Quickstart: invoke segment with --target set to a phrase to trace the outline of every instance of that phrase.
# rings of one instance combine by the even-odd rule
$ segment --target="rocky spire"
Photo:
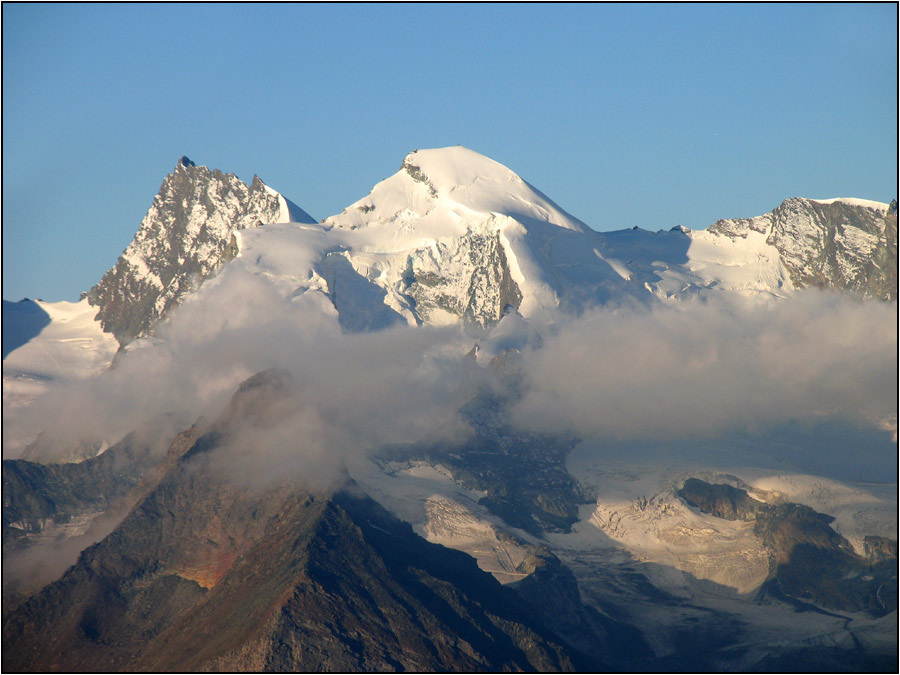
[[[98,308],[98,317],[104,330],[113,334],[122,346],[136,338],[148,334],[156,323],[185,296],[239,253],[236,231],[265,224],[293,220],[313,221],[310,217],[257,178],[249,187],[236,176],[198,165],[183,155],[162,184],[134,239],[120,257],[117,263],[87,295],[90,303]]]

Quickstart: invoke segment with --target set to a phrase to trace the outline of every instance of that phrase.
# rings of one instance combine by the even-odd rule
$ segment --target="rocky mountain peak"
[[[887,204],[857,199],[835,199],[817,200],[802,198],[788,198],[770,213],[750,218],[719,220],[708,228],[707,232],[735,239],[746,239],[755,233],[765,237],[765,244],[774,247],[795,288],[813,287],[846,289],[868,296],[888,300],[897,299],[897,236],[896,213]]]
[[[184,155],[163,182],[137,233],[116,264],[87,295],[90,303],[98,308],[97,318],[105,331],[113,334],[122,346],[136,338],[148,334],[156,323],[180,302],[181,298],[195,289],[239,252],[238,231],[264,224],[295,221],[314,222],[313,218],[256,177],[249,187],[235,175],[199,166]]]
[[[897,234],[896,217],[891,219],[888,209],[858,200],[826,200],[794,199],[787,200],[773,212],[773,226],[766,242],[776,247],[796,287],[841,288],[885,300],[897,300]]]

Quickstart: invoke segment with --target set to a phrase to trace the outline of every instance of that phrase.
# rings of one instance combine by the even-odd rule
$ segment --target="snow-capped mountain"
[[[515,310],[529,318],[558,308],[571,311],[633,293],[634,289],[596,251],[596,234],[506,167],[465,147],[414,151],[405,158],[398,173],[376,185],[368,195],[325,221],[325,225],[345,232],[346,249],[334,254],[344,256],[356,272],[384,289],[386,303],[411,323],[444,324],[465,320],[483,327],[497,322],[505,311]]]
[[[249,253],[240,263],[248,272],[285,280],[285,290],[294,295],[312,290],[326,294],[346,331],[371,330],[398,323],[414,325],[446,325],[461,322],[482,327],[493,325],[511,310],[527,318],[552,318],[558,312],[571,315],[603,304],[650,303],[711,293],[780,299],[807,286],[843,288],[889,300],[896,281],[896,210],[885,204],[845,200],[822,203],[799,199],[789,200],[772,213],[749,220],[720,221],[707,230],[594,232],[507,168],[462,146],[409,153],[396,174],[376,185],[368,195],[316,226],[269,228],[244,235],[240,243]]]
[[[629,302],[650,303],[712,293],[780,299],[804,287],[835,287],[883,299],[896,299],[897,206],[856,199],[789,199],[768,214],[746,219],[721,220],[704,230],[673,229],[650,232],[638,229],[599,233],[574,218],[508,168],[467,148],[456,147],[410,152],[395,175],[377,184],[368,195],[317,225],[308,214],[255,177],[249,187],[233,175],[209,169],[182,158],[164,182],[132,242],[117,262],[86,295],[104,332],[112,333],[122,345],[151,332],[155,324],[249,246],[256,254],[240,262],[246,272],[286,280],[290,292],[322,291],[347,331],[371,330],[394,324],[445,325],[461,322],[482,327],[493,325],[510,310],[529,318],[578,313],[593,306]],[[294,222],[303,226],[272,227],[250,234],[258,226]]]
[[[235,232],[269,223],[290,222],[314,222],[308,214],[264,183],[256,175],[249,186],[234,175],[198,166],[186,157],[182,157],[164,181],[134,239],[117,262],[87,294],[88,302],[98,310],[96,316],[105,331],[114,335],[121,345],[148,333],[154,324],[225,263],[234,258],[238,251]]]
[[[641,230],[629,230],[601,233],[604,256],[635,281],[641,281],[657,298],[669,300],[712,293],[761,299],[787,298],[796,290],[810,287],[849,290],[865,296],[888,300],[897,299],[897,202],[891,204],[857,199],[818,200],[791,198],[767,214],[750,218],[720,220],[701,231],[679,227],[654,233]]]
[[[363,198],[319,223],[257,178],[250,184],[180,159],[118,264],[78,303],[4,303],[4,316],[24,318],[4,359],[4,451],[44,423],[62,427],[4,465],[4,542],[9,543],[4,590],[12,599],[4,624],[4,666],[93,669],[118,657],[122,668],[329,669],[456,669],[703,670],[884,669],[896,656],[896,443],[883,428],[895,390],[897,203],[792,198],[762,217],[719,221],[707,229],[592,231],[508,168],[460,146],[412,152]],[[45,452],[66,463],[41,466]]]
[[[769,214],[745,220],[723,220],[704,230],[594,232],[506,167],[467,148],[453,147],[409,153],[397,173],[375,186],[369,194],[317,226],[274,228],[246,234],[241,243],[250,252],[242,265],[263,264],[267,277],[288,280],[291,294],[315,290],[327,294],[345,330],[369,330],[399,323],[414,325],[446,325],[461,322],[482,327],[494,325],[508,311],[534,319],[577,314],[590,307],[636,302],[645,304],[712,293],[730,296],[779,299],[805,287],[834,287],[884,299],[896,298],[896,206],[858,200],[788,200]],[[273,252],[283,248],[296,250],[294,255]]]

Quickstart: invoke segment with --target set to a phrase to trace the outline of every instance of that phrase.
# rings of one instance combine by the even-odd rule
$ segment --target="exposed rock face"
[[[422,171],[419,165],[413,163],[413,157],[417,151],[414,151],[405,158],[401,166],[401,171],[406,171],[413,180],[422,184],[427,188],[432,198],[437,197],[438,193],[429,178]]]
[[[874,535],[867,535],[864,539],[864,547],[866,558],[873,562],[880,562],[886,560],[895,560],[898,556],[898,541]]]
[[[897,269],[897,207],[877,208],[840,200],[822,202],[803,198],[790,198],[768,214],[748,219],[728,219],[719,221],[708,228],[709,232],[733,238],[747,238],[749,231],[767,234],[766,242],[777,249],[795,287],[799,288],[810,287],[847,289],[882,300],[896,300],[898,284]]]
[[[90,303],[98,308],[98,317],[104,330],[113,333],[122,346],[134,339],[147,334],[158,320],[240,251],[236,232],[243,229],[271,223],[292,221],[313,222],[311,217],[265,184],[256,176],[249,187],[234,175],[200,166],[183,157],[164,181],[137,233],[118,261],[87,294]]]
[[[874,616],[883,616],[897,609],[896,542],[879,538],[867,538],[868,559],[855,554],[848,541],[829,526],[833,518],[803,505],[794,503],[766,504],[750,498],[744,490],[721,484],[712,484],[690,477],[678,493],[687,503],[722,519],[755,521],[755,532],[774,554],[774,565],[767,586],[776,593],[799,600],[810,601],[816,605],[841,611],[865,611]]]
[[[432,323],[436,310],[442,310],[477,325],[484,326],[493,324],[500,319],[508,308],[518,308],[522,300],[522,294],[510,275],[510,271],[498,233],[477,233],[470,230],[451,247],[442,241],[429,248],[421,250],[410,256],[409,272],[405,280],[405,292],[415,300],[415,309],[425,323]]]
[[[688,478],[679,492],[679,496],[692,506],[717,517],[732,520],[754,521],[766,505],[750,497],[746,491],[727,484],[711,484],[696,478]]]

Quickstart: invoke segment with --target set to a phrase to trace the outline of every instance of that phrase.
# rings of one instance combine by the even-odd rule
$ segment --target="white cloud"
[[[540,348],[524,352],[523,359],[529,390],[514,412],[516,421],[525,427],[604,435],[621,439],[705,435],[731,429],[754,430],[793,420],[818,420],[831,417],[870,422],[897,414],[897,304],[860,301],[840,294],[807,291],[786,302],[751,306],[711,302],[672,308],[663,307],[644,312],[605,310],[594,311],[563,325]]]

